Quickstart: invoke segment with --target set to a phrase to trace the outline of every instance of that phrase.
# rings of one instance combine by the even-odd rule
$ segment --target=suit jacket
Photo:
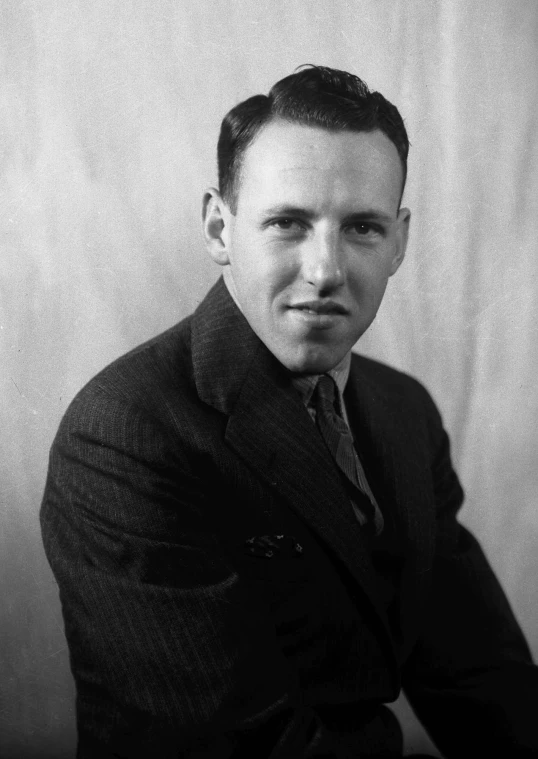
[[[376,362],[354,355],[345,399],[359,454],[386,521],[385,543],[376,544],[356,522],[341,476],[284,369],[256,337],[220,280],[191,317],[113,363],[83,388],[66,413],[53,446],[41,516],[45,549],[58,582],[77,693],[78,757],[237,757],[286,759],[401,756],[401,731],[384,704],[395,699],[403,685],[420,718],[447,757],[499,755],[538,756],[535,722],[538,676],[517,622],[476,540],[455,520],[463,495],[450,461],[448,440],[433,402],[418,381]]]

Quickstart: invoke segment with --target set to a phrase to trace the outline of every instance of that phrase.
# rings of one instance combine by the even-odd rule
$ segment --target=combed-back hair
[[[380,129],[393,143],[399,154],[403,171],[402,193],[406,178],[409,142],[404,123],[398,109],[379,93],[370,91],[365,82],[353,74],[328,67],[307,65],[279,81],[272,87],[268,95],[256,95],[236,105],[223,119],[217,149],[220,193],[232,212],[236,212],[242,162],[246,150],[263,127],[273,120],[280,119],[299,124],[321,128],[331,131],[346,131],[369,132]]]

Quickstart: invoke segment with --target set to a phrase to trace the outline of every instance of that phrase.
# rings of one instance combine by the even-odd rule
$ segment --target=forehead
[[[242,165],[238,204],[263,203],[264,198],[271,202],[275,194],[287,196],[301,195],[319,199],[325,197],[382,202],[389,205],[399,205],[403,178],[403,172],[399,155],[393,143],[379,130],[368,132],[334,131],[277,120],[263,128],[245,152]]]

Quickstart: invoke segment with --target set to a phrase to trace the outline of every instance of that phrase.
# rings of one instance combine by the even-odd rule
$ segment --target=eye
[[[346,233],[350,238],[374,239],[378,236],[383,234],[384,229],[375,224],[365,221],[360,221],[349,225],[346,229]]]
[[[371,233],[373,229],[372,225],[366,222],[359,222],[350,226],[350,231],[354,234],[361,236]]]
[[[284,217],[275,219],[270,222],[270,226],[284,232],[296,233],[300,232],[304,230],[304,225],[295,219],[287,217]]]

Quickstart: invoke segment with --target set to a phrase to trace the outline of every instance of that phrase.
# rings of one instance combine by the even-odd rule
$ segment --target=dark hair
[[[241,164],[246,150],[262,128],[272,120],[279,118],[295,123],[336,131],[344,130],[362,132],[380,130],[393,142],[399,154],[403,171],[403,188],[406,179],[409,142],[403,121],[396,107],[377,92],[371,92],[366,84],[358,77],[347,72],[320,66],[307,66],[277,82],[271,89],[268,96],[256,95],[238,104],[223,118],[217,149],[220,194],[235,214],[239,187]]]

